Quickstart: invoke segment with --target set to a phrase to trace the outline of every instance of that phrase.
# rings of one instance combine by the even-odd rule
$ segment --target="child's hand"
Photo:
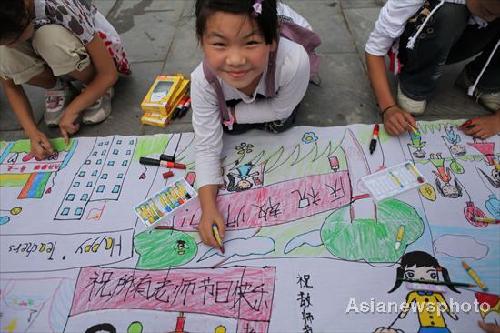
[[[69,110],[65,110],[59,122],[59,126],[61,133],[65,140],[65,143],[68,144],[69,142],[69,137],[74,134],[78,131],[80,126],[78,122],[77,123],[78,113]]]
[[[411,114],[407,112],[403,109],[396,105],[392,107],[385,112],[383,117],[385,130],[390,135],[394,136],[398,136],[409,130],[411,130],[411,126],[416,127],[416,122],[414,118]]]
[[[474,136],[483,139],[493,136],[500,133],[500,109],[495,114],[491,115],[474,118],[464,123],[460,128],[466,135]]]
[[[37,130],[35,132],[28,134],[31,144],[31,154],[33,154],[37,160],[42,160],[54,154],[54,151],[50,142],[45,135],[45,134]]]
[[[490,323],[486,323],[482,321],[478,321],[478,325],[487,333],[500,333],[500,326],[497,324]]]
[[[207,245],[214,247],[219,248],[219,245],[216,240],[213,234],[212,225],[216,224],[218,228],[219,234],[222,240],[224,237],[225,231],[225,227],[224,220],[222,216],[219,212],[217,208],[214,208],[209,210],[203,211],[198,228],[198,231],[203,242]]]

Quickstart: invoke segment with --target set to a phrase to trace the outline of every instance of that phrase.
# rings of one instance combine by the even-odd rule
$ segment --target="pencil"
[[[405,282],[416,283],[424,284],[437,285],[451,286],[455,287],[472,288],[478,288],[478,286],[473,284],[458,282],[447,282],[443,281],[425,280],[408,279],[402,278],[398,278],[397,280]]]
[[[484,217],[476,216],[475,215],[474,220],[477,222],[489,223],[494,224],[500,224],[500,220],[498,219],[488,217]]]

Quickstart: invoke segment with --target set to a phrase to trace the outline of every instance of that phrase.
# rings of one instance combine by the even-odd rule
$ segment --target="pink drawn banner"
[[[352,189],[347,171],[339,171],[326,174],[305,177],[286,181],[263,187],[255,188],[241,192],[226,194],[218,197],[217,204],[226,221],[226,229],[231,230],[244,229],[277,225],[282,224],[344,206],[351,202]],[[183,208],[181,212],[175,214],[173,221],[169,222],[176,230],[195,231],[201,215],[201,209],[198,200],[190,200]]]
[[[246,267],[187,269],[176,269],[156,271],[146,271],[130,269],[87,267],[81,269],[76,286],[70,316],[75,316],[86,312],[110,309],[138,309],[206,314],[252,322],[256,325],[263,322],[265,327],[270,322],[274,294],[275,278],[275,267]]]

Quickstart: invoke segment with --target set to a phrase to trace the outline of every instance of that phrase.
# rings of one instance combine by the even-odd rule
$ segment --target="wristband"
[[[391,108],[397,106],[397,104],[393,104],[389,106],[388,106],[382,110],[379,114],[383,117],[386,111],[387,111]]]

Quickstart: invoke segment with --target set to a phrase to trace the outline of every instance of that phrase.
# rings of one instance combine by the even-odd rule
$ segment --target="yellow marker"
[[[417,131],[417,128],[408,123],[409,126],[414,133],[417,133],[418,129]]]
[[[403,225],[401,225],[398,230],[396,237],[395,250],[397,250],[399,249],[401,245],[401,241],[403,240],[404,236],[405,229]]]
[[[477,222],[490,223],[495,224],[499,224],[500,222],[500,220],[498,219],[493,218],[489,217],[476,217],[473,219]]]
[[[468,274],[483,291],[485,291],[488,289],[484,283],[479,277],[475,271],[464,261],[462,261],[462,265]]]
[[[213,234],[215,238],[217,243],[219,246],[222,253],[223,254],[225,253],[225,249],[223,243],[223,242],[220,236],[217,225],[214,223],[212,226],[212,228]]]

